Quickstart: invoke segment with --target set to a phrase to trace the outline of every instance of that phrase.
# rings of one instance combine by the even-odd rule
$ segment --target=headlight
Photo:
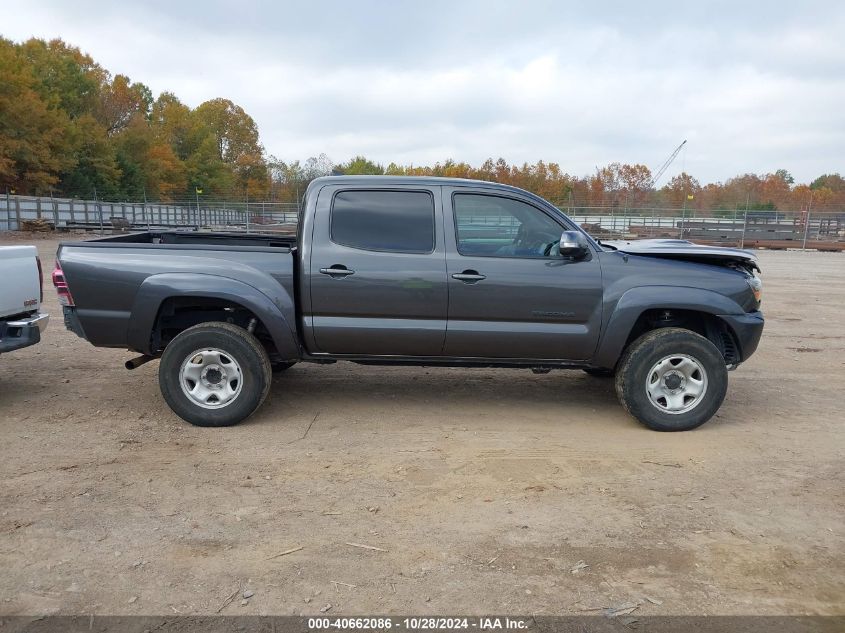
[[[753,276],[748,278],[747,277],[747,282],[751,289],[754,295],[756,301],[758,305],[761,303],[762,291],[762,281],[759,277]]]

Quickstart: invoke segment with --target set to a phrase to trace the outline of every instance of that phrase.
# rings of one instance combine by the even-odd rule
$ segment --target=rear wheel
[[[196,426],[217,427],[234,425],[251,415],[265,399],[271,385],[271,368],[267,354],[255,336],[240,327],[225,322],[210,322],[191,327],[175,337],[166,347],[159,368],[159,383],[162,394],[171,409],[183,419]]]
[[[661,431],[682,431],[696,428],[711,418],[720,407],[726,394],[728,379],[724,358],[715,345],[705,338],[691,331],[677,328],[662,328],[645,334],[631,344],[624,354],[617,368],[615,384],[618,398],[628,412],[650,429]]]

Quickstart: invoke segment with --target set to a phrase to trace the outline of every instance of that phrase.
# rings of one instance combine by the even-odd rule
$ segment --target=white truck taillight
[[[64,306],[69,306],[71,307],[75,305],[72,297],[62,269],[57,259],[55,268],[52,273],[52,281],[57,292],[60,304]]]

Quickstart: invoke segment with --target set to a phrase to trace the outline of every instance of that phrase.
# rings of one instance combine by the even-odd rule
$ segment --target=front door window
[[[557,247],[561,237],[562,227],[544,212],[529,204],[510,198],[477,194],[455,194],[454,201],[458,252],[464,256],[537,258],[560,257]]]

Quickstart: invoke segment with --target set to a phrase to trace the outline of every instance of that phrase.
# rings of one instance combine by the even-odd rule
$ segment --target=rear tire
[[[628,347],[617,367],[615,385],[618,398],[626,411],[647,427],[657,431],[684,431],[693,429],[705,423],[719,410],[727,391],[728,377],[724,358],[716,346],[707,339],[691,331],[678,328],[662,328],[642,335]]]
[[[267,353],[253,334],[235,325],[222,322],[209,322],[194,326],[180,333],[166,347],[159,366],[159,382],[162,395],[175,414],[195,426],[212,427],[232,426],[244,420],[257,410],[268,394],[271,382],[271,367]]]

